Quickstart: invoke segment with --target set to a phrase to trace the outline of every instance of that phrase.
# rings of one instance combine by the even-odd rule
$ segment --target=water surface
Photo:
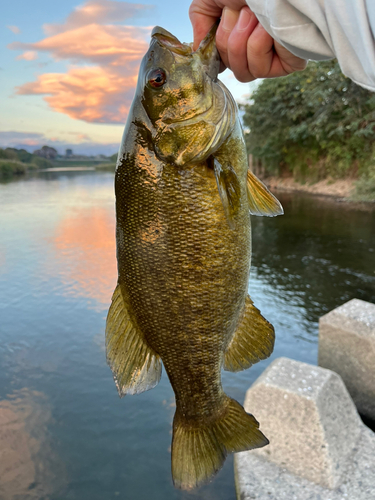
[[[31,178],[0,185],[0,450],[0,499],[99,500],[118,498],[130,500],[200,499],[205,500],[235,500],[233,462],[230,457],[213,482],[190,494],[175,490],[171,484],[170,465],[171,424],[174,412],[174,397],[165,373],[156,389],[143,394],[119,399],[104,354],[105,317],[116,280],[113,174],[92,172],[78,173],[41,173]],[[318,317],[354,297],[375,303],[375,213],[330,200],[303,195],[279,193],[286,215],[275,219],[253,218],[253,264],[249,286],[251,296],[266,318],[274,324],[277,336],[275,351],[270,359],[242,373],[223,373],[224,386],[229,395],[242,402],[247,389],[273,359],[282,356],[317,364]]]

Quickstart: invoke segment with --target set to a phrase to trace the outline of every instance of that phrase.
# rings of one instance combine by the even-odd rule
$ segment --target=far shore
[[[83,171],[93,171],[97,169],[94,167],[85,167],[81,166],[83,167],[55,167],[51,168],[43,169],[38,170],[38,172],[56,172]]]
[[[303,184],[295,181],[292,177],[268,177],[262,180],[272,192],[282,191],[287,192],[298,192],[307,193],[319,197],[329,198],[333,201],[344,203],[349,208],[355,208],[360,210],[371,211],[375,211],[375,200],[371,201],[362,200],[354,196],[355,190],[355,184],[356,180],[348,179],[335,180],[327,179],[314,183],[307,182]]]
[[[347,179],[335,180],[327,179],[314,183],[307,182],[303,184],[295,181],[292,177],[266,177],[263,181],[272,192],[272,190],[287,191],[296,191],[305,192],[322,196],[328,196],[342,199],[346,201],[352,201],[351,197],[355,189],[355,180]]]

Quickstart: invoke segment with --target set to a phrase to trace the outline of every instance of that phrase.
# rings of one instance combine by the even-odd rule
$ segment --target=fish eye
[[[167,77],[166,79],[166,74],[164,70],[160,68],[158,68],[150,71],[147,77],[148,82],[150,86],[154,88],[158,88],[162,86],[166,83]]]

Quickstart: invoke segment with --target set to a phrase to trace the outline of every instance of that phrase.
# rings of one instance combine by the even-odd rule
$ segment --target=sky
[[[73,0],[32,0],[14,0],[2,3],[0,27],[0,147],[24,148],[31,152],[46,144],[55,148],[62,155],[68,147],[75,153],[92,155],[101,154],[110,155],[117,152],[135,89],[140,61],[147,50],[153,26],[159,25],[171,32],[182,41],[191,43],[193,34],[188,15],[190,0],[143,0],[141,4],[110,0],[90,0],[80,3]],[[237,82],[229,70],[220,76],[238,102],[249,94],[250,85]]]

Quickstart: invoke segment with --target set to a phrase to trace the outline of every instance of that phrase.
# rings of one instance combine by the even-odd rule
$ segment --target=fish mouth
[[[158,43],[168,50],[177,55],[192,58],[196,53],[201,61],[203,71],[209,76],[210,80],[211,91],[212,97],[210,105],[205,109],[199,112],[194,112],[193,116],[184,117],[176,118],[166,118],[162,120],[165,125],[169,125],[177,123],[184,123],[189,124],[198,121],[208,115],[217,101],[217,94],[219,89],[215,89],[213,84],[218,84],[222,93],[226,94],[217,78],[220,66],[220,57],[216,48],[215,37],[218,26],[220,21],[218,19],[213,25],[201,43],[196,51],[192,50],[193,43],[188,44],[180,42],[175,36],[160,26],[155,26],[150,37],[156,39]]]
[[[151,35],[151,38],[156,40],[164,47],[174,53],[184,56],[191,56],[193,52],[192,48],[192,44],[183,43],[179,41],[176,37],[166,30],[159,26],[153,28]]]
[[[151,34],[151,38],[157,40],[163,47],[180,56],[191,57],[196,54],[200,57],[205,72],[214,80],[216,80],[219,73],[221,59],[217,50],[215,40],[216,33],[220,20],[219,20],[213,24],[213,25],[205,37],[201,42],[197,50],[193,51],[192,47],[194,43],[182,43],[173,35],[162,27],[158,26],[154,27]]]
[[[197,50],[195,51],[192,50],[193,43],[184,43],[179,41],[178,38],[163,28],[159,26],[154,27],[151,34],[151,38],[158,40],[158,42],[166,48],[180,55],[190,56],[194,53],[204,53],[210,45],[214,41],[216,33],[220,20],[214,23],[205,37],[201,42]]]

